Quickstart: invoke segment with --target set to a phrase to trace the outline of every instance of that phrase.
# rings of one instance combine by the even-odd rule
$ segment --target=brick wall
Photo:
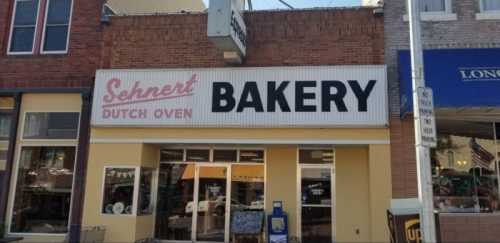
[[[245,19],[248,31],[248,54],[242,66],[324,65],[375,64],[384,64],[384,45],[383,18],[374,17],[371,9],[344,9],[313,11],[308,10],[292,11],[268,11],[245,13]],[[110,25],[106,27],[104,32],[105,46],[105,54],[103,60],[103,67],[110,68],[165,68],[198,67],[221,67],[225,66],[221,53],[216,52],[214,45],[206,38],[207,14],[191,14],[189,15],[139,16],[129,17],[113,17]]]
[[[10,28],[11,14],[14,0],[2,0],[0,3],[0,88],[11,88],[28,87],[32,88],[51,87],[90,87],[97,67],[100,63],[101,49],[102,27],[100,23],[101,4],[101,0],[86,0],[84,1],[74,0],[74,4],[69,46],[69,53],[66,55],[38,55],[10,56],[6,55]]]

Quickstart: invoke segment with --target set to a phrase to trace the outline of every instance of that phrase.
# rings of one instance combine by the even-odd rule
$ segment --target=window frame
[[[302,242],[302,209],[304,206],[302,202],[302,169],[330,169],[331,177],[331,203],[329,207],[331,208],[332,242],[336,242],[337,236],[337,222],[336,218],[337,214],[336,210],[337,206],[336,185],[336,150],[334,146],[299,146],[296,150],[296,197],[297,207],[296,211],[297,219],[297,223],[296,227],[298,240]],[[333,153],[333,159],[332,163],[319,164],[315,164],[301,163],[299,154],[301,150],[331,150]],[[320,207],[326,207],[325,205]]]
[[[81,112],[79,111],[73,111],[67,110],[69,111],[61,110],[55,111],[33,110],[25,110],[22,115],[22,119],[21,123],[20,134],[19,140],[22,142],[49,142],[49,143],[53,141],[64,142],[78,142],[79,140],[81,120]],[[28,113],[78,113],[78,121],[76,134],[76,138],[72,139],[49,138],[38,139],[38,138],[33,139],[29,138],[24,138],[24,133],[26,118]]]
[[[40,14],[41,0],[38,0],[38,5],[36,13],[35,29],[34,30],[33,41],[31,51],[11,51],[12,41],[13,34],[15,26],[15,19],[17,10],[17,6],[18,2],[22,2],[33,1],[31,0],[14,0],[14,5],[13,5],[9,35],[7,46],[7,55],[33,55],[35,51],[37,36],[37,31],[39,27],[40,18]]]
[[[445,2],[445,10],[443,11],[420,11],[420,17],[421,21],[453,21],[457,20],[457,14],[453,12],[453,0],[444,0]],[[403,21],[408,22],[409,21],[408,6],[405,1],[405,6],[406,12],[403,16]]]
[[[47,23],[49,8],[51,0],[46,0],[45,13],[44,17],[43,26],[40,42],[40,54],[44,55],[53,54],[67,54],[69,50],[69,42],[71,31],[72,20],[73,10],[74,0],[68,0],[71,1],[70,6],[70,12],[68,22],[68,30],[66,38],[66,45],[65,50],[50,51],[46,51],[44,50],[45,40],[47,28]]]
[[[476,13],[476,20],[495,20],[500,19],[500,10],[486,10],[484,7],[484,5],[483,0],[479,0],[479,11],[480,12]]]
[[[19,171],[21,160],[21,155],[23,148],[28,147],[74,147],[75,151],[74,166],[74,172],[76,169],[76,165],[78,158],[78,143],[70,144],[62,142],[55,142],[48,144],[22,144],[17,148],[16,155],[15,164],[13,168],[15,171],[13,176],[11,182],[14,186],[10,187],[12,197],[8,199],[9,201],[9,205],[6,218],[7,220],[6,227],[7,225],[7,235],[15,235],[38,236],[64,236],[68,234],[70,230],[71,224],[73,205],[73,191],[75,186],[76,178],[75,174],[73,174],[71,193],[70,202],[70,206],[68,214],[68,224],[67,229],[69,230],[65,233],[40,233],[18,232],[12,232],[11,229],[14,211],[14,206],[18,186],[17,181],[18,181]]]

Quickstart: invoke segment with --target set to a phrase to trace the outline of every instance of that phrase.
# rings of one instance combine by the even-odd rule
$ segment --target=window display
[[[498,153],[499,149],[495,134],[495,124],[484,122],[462,121],[438,119],[437,122],[438,140],[438,144],[437,148],[431,150],[431,155],[433,180],[434,200],[435,207],[441,212],[459,212],[466,213],[493,212],[499,210],[498,164]]]
[[[102,214],[113,214],[117,215],[126,214],[133,214],[134,207],[133,203],[134,189],[135,180],[137,168],[106,168],[105,171],[104,187],[103,196],[103,203]]]
[[[17,179],[17,185],[15,193],[13,215],[12,217],[11,232],[20,233],[66,233],[68,230],[68,223],[70,207],[73,178],[73,174],[75,159],[75,147],[24,147],[22,148]]]
[[[25,117],[23,137],[25,139],[76,139],[78,130],[79,120],[79,113],[75,112],[28,112]]]
[[[142,168],[144,169],[141,169],[139,186],[139,191],[138,214],[151,214],[153,209],[152,200],[153,175],[154,171],[153,169],[146,168]]]

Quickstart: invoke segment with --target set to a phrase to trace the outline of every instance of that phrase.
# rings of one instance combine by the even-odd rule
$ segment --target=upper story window
[[[16,0],[14,5],[14,9],[11,32],[10,37],[9,48],[8,53],[20,53],[29,54],[33,53],[37,21],[39,5],[39,0]]]
[[[15,0],[8,49],[8,54],[33,54],[39,52],[43,54],[59,54],[66,53],[68,49],[68,44],[71,21],[72,5],[73,0]]]
[[[491,11],[500,11],[500,1],[498,0],[481,0],[481,10],[482,12]]]
[[[44,32],[43,44],[42,53],[47,52],[66,52],[68,43],[68,36],[70,25],[71,8],[72,2],[71,0],[48,0],[48,8],[46,16]]]
[[[422,12],[445,12],[446,10],[446,0],[420,0],[420,8]]]

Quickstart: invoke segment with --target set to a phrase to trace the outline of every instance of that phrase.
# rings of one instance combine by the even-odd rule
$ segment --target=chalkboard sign
[[[231,230],[233,234],[259,234],[262,232],[264,220],[264,212],[246,211],[237,211],[232,213],[232,217],[231,226]]]

